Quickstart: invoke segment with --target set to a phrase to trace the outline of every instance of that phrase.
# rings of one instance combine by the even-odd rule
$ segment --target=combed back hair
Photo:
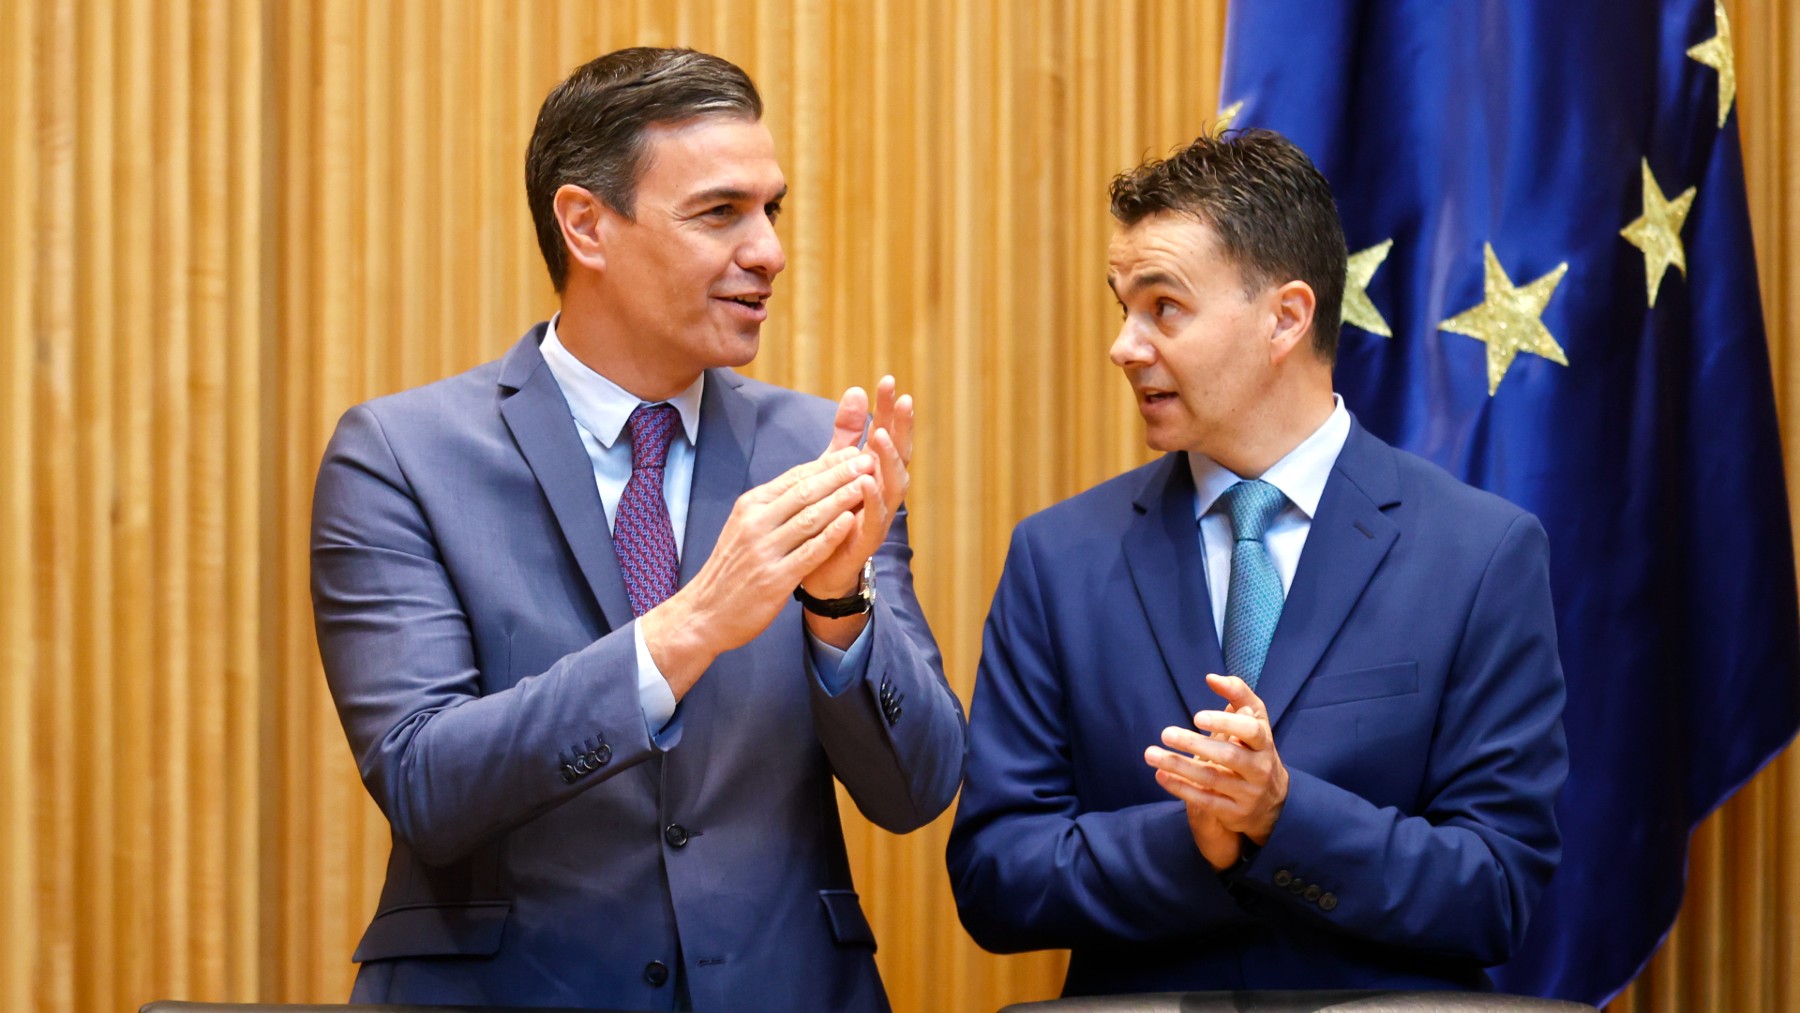
[[[646,129],[654,124],[675,123],[703,115],[724,115],[759,121],[764,107],[754,83],[742,69],[722,58],[686,49],[638,47],[616,50],[579,67],[549,93],[540,109],[526,155],[526,190],[539,245],[557,292],[564,290],[568,272],[567,252],[554,211],[554,195],[565,183],[583,187],[626,218],[634,217],[636,187],[646,167]]]
[[[1272,130],[1250,129],[1203,136],[1160,160],[1150,160],[1114,178],[1110,190],[1112,215],[1126,228],[1158,213],[1189,215],[1210,227],[1227,258],[1239,269],[1249,294],[1296,279],[1309,284],[1316,299],[1311,335],[1314,351],[1325,362],[1335,364],[1348,254],[1341,223],[1328,182],[1298,146]]]

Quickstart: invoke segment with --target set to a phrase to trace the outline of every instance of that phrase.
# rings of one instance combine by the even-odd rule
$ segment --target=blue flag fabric
[[[1603,1002],[1630,982],[1661,942],[1681,905],[1690,829],[1768,761],[1800,727],[1800,635],[1787,501],[1741,166],[1727,26],[1714,0],[1388,0],[1236,0],[1229,12],[1222,103],[1241,104],[1232,126],[1278,129],[1309,153],[1335,188],[1353,261],[1336,385],[1372,432],[1538,514],[1550,536],[1572,770],[1558,807],[1565,855],[1520,949],[1494,976],[1503,991]]]

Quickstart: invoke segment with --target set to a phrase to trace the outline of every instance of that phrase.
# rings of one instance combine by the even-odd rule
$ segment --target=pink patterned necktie
[[[639,405],[627,421],[632,437],[633,470],[619,501],[614,529],[614,544],[634,616],[641,616],[674,593],[678,572],[678,560],[671,522],[663,492],[666,457],[679,417],[675,407],[665,403]]]

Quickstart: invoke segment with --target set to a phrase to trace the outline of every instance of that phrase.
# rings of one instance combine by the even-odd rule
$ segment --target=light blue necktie
[[[1223,651],[1227,674],[1241,676],[1253,691],[1257,684],[1284,604],[1283,587],[1263,537],[1268,527],[1288,501],[1277,488],[1258,479],[1233,485],[1220,497],[1230,515],[1234,536],[1224,624]]]

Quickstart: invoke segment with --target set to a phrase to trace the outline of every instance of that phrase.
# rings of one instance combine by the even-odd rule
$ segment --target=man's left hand
[[[867,394],[859,387],[850,387],[839,401],[832,439],[825,453],[856,445],[868,429],[865,450],[875,458],[874,489],[856,510],[856,529],[832,555],[802,581],[802,588],[817,598],[837,598],[853,594],[859,586],[863,565],[883,543],[907,491],[913,444],[914,413],[911,395],[899,395],[893,376],[883,376],[876,386],[872,428]],[[848,647],[867,623],[867,616],[827,619],[807,612],[804,619],[814,635],[840,649]]]
[[[1289,775],[1277,752],[1265,705],[1240,677],[1207,675],[1208,686],[1227,700],[1228,709],[1203,711],[1194,716],[1194,730],[1171,726],[1162,731],[1163,748],[1153,746],[1146,749],[1145,761],[1157,769],[1157,783],[1195,810],[1211,814],[1228,830],[1243,834],[1259,846],[1267,843],[1288,794]]]

